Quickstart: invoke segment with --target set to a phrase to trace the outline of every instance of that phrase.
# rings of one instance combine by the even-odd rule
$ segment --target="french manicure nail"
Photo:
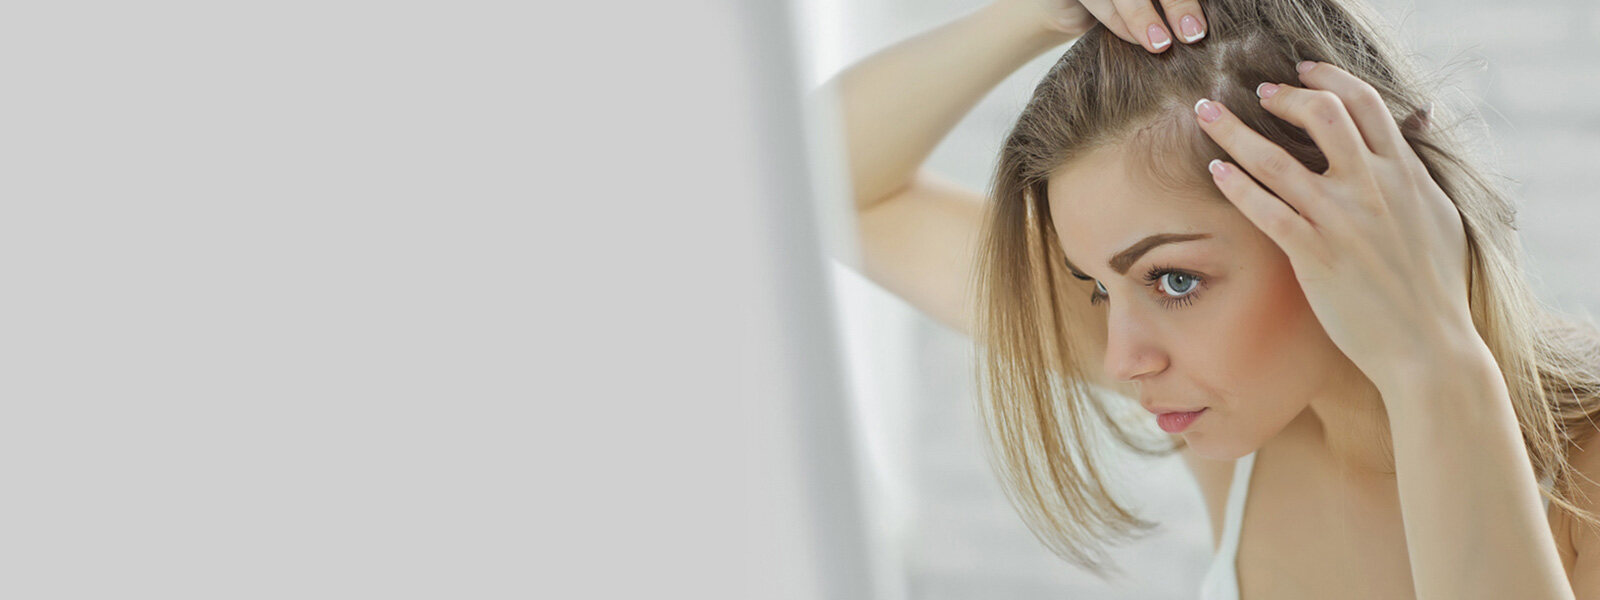
[[[1205,122],[1212,122],[1220,116],[1220,109],[1213,103],[1207,99],[1201,98],[1195,105],[1194,109],[1197,115]]]
[[[1148,38],[1152,47],[1157,50],[1164,48],[1172,42],[1164,30],[1157,24],[1151,24],[1147,30]]]
[[[1198,20],[1193,15],[1186,15],[1181,19],[1180,26],[1185,43],[1192,43],[1204,36],[1204,32]]]
[[[1278,85],[1268,82],[1262,82],[1256,89],[1256,95],[1260,98],[1268,98],[1275,94],[1278,89]]]

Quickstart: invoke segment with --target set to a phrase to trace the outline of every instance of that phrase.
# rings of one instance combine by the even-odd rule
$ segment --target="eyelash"
[[[1152,266],[1143,278],[1147,286],[1156,287],[1156,293],[1162,296],[1160,300],[1165,307],[1189,306],[1199,294],[1200,290],[1205,284],[1205,278],[1187,271],[1175,269],[1160,265]],[[1175,297],[1166,294],[1160,290],[1159,280],[1169,274],[1178,274],[1191,278],[1194,282],[1193,286],[1190,291],[1181,296]],[[1109,300],[1107,296],[1096,290],[1090,293],[1090,305],[1097,305],[1104,301]],[[1091,282],[1092,278],[1080,277]]]

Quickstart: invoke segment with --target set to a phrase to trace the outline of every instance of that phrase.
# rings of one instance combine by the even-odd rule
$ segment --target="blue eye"
[[[1149,287],[1155,288],[1161,302],[1167,307],[1188,306],[1198,295],[1198,289],[1203,286],[1204,278],[1186,271],[1177,270],[1161,266],[1154,266],[1143,276]],[[1109,299],[1108,291],[1096,280],[1094,292],[1090,296],[1090,305],[1097,305]]]
[[[1174,292],[1180,297],[1188,293],[1197,285],[1195,278],[1185,273],[1173,271],[1169,271],[1158,276],[1158,280],[1166,284],[1162,286],[1167,291]]]

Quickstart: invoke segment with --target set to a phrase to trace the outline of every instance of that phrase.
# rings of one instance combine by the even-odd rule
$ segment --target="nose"
[[[1107,314],[1107,343],[1105,353],[1105,372],[1117,381],[1137,383],[1143,378],[1162,372],[1168,365],[1168,356],[1161,348],[1155,329],[1150,322],[1143,320],[1137,315],[1113,305]]]

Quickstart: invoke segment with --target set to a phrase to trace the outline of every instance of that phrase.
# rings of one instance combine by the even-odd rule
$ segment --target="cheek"
[[[1237,345],[1235,358],[1251,364],[1268,364],[1284,361],[1286,352],[1303,344],[1296,342],[1307,333],[1308,319],[1314,321],[1315,318],[1290,268],[1279,269],[1275,266],[1263,277],[1257,278],[1254,291],[1243,298],[1242,309],[1234,318],[1239,334],[1233,338]]]
[[[1248,404],[1234,407],[1255,410],[1268,409],[1267,402],[1295,412],[1307,401],[1311,387],[1319,384],[1322,378],[1315,371],[1327,363],[1323,346],[1327,338],[1305,298],[1286,259],[1280,262],[1269,262],[1252,269],[1235,271],[1228,295],[1228,306],[1215,322],[1227,330],[1214,338],[1221,341],[1213,357],[1215,373],[1224,374],[1229,399]]]

